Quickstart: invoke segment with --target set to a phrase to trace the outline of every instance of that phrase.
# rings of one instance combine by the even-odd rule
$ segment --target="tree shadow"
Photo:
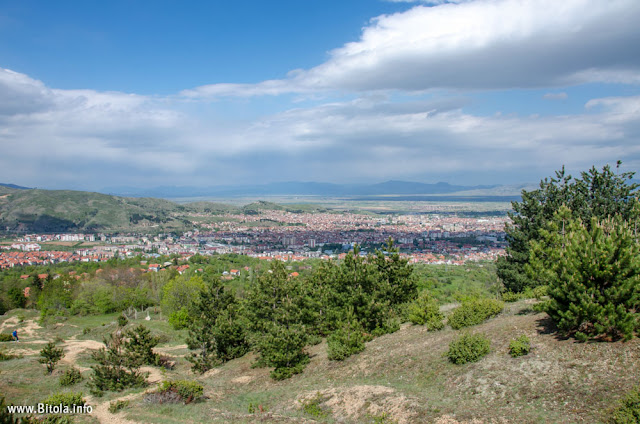
[[[556,325],[550,317],[547,315],[537,320],[536,319],[537,329],[538,333],[542,335],[552,335],[558,340],[568,340],[570,337],[565,334],[561,333]]]

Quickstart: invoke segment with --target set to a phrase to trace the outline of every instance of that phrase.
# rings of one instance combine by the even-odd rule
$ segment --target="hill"
[[[166,200],[147,198],[125,198],[89,192],[61,190],[34,190],[13,190],[0,198],[0,228],[16,231],[50,232],[75,231],[130,230],[138,228],[147,228],[161,225],[168,228],[183,227],[187,223],[179,217],[179,213],[184,212],[185,207]]]
[[[455,366],[442,357],[448,345],[460,332],[448,328],[438,332],[427,332],[423,326],[403,325],[400,330],[368,342],[364,351],[341,362],[328,361],[326,341],[310,348],[311,362],[303,373],[278,383],[269,377],[269,369],[252,367],[255,357],[250,354],[222,365],[201,376],[190,373],[183,333],[173,330],[153,311],[150,321],[134,320],[130,325],[144,324],[157,334],[163,334],[164,343],[155,349],[175,361],[175,369],[161,371],[148,366],[150,386],[145,389],[131,389],[121,393],[107,393],[103,398],[88,398],[95,411],[92,418],[100,421],[172,423],[177,422],[299,423],[322,422],[367,423],[435,423],[442,424],[471,423],[595,423],[605,421],[608,409],[637,383],[640,366],[637,356],[640,341],[586,344],[557,337],[545,313],[532,312],[530,300],[508,305],[501,315],[469,330],[474,333],[484,333],[491,341],[491,353],[476,363]],[[63,370],[73,364],[82,371],[86,380],[73,387],[74,392],[88,392],[86,379],[91,373],[90,350],[100,348],[104,333],[116,330],[115,315],[79,317],[43,328],[36,323],[35,312],[22,310],[0,318],[0,330],[6,333],[18,328],[21,333],[21,344],[3,343],[8,352],[21,353],[23,358],[0,362],[0,390],[14,404],[34,404],[60,389],[57,376],[43,377],[42,367],[34,361],[45,339],[61,338],[66,354],[59,368]],[[154,392],[160,380],[194,379],[204,386],[205,400],[197,403],[156,405],[145,400],[145,392]],[[531,339],[532,353],[514,359],[507,353],[509,341],[524,333]],[[106,410],[117,398],[130,401],[116,416]]]

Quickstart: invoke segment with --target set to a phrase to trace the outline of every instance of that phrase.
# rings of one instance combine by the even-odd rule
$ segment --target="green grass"
[[[476,419],[486,422],[508,421],[553,423],[598,422],[604,419],[605,410],[635,385],[640,368],[636,353],[640,346],[638,338],[628,342],[582,344],[559,339],[549,332],[545,313],[520,313],[531,305],[528,300],[506,305],[502,315],[473,328],[491,339],[491,352],[480,361],[460,366],[452,364],[444,357],[450,342],[458,337],[460,332],[447,328],[438,332],[429,332],[422,326],[403,325],[400,330],[368,342],[364,351],[341,362],[328,361],[326,341],[308,348],[312,360],[303,373],[281,382],[274,382],[269,376],[270,368],[251,368],[255,355],[249,354],[224,365],[203,376],[192,374],[183,349],[166,351],[175,357],[176,369],[164,373],[162,380],[190,379],[203,384],[205,400],[188,405],[150,405],[143,401],[143,393],[155,387],[106,394],[93,402],[113,402],[128,395],[133,395],[128,406],[117,416],[141,422],[159,423],[198,422],[301,422],[312,419],[322,422],[368,422],[385,414],[393,421],[432,422],[447,414],[454,414],[458,421]],[[52,376],[47,377],[35,354],[0,363],[0,391],[13,403],[31,403],[39,401],[60,390],[57,372],[62,373],[70,365],[61,362]],[[73,317],[58,326],[37,331],[39,336],[101,340],[103,333],[116,328],[109,325],[115,321],[116,314],[102,316]],[[170,340],[160,348],[184,344],[184,333],[173,331],[164,320],[140,321],[156,332],[165,333]],[[514,360],[508,354],[509,341],[525,333],[534,348],[530,354]],[[328,413],[326,417],[312,417],[301,408],[299,400],[312,398],[320,393],[316,407]],[[87,382],[91,371],[83,371],[84,380],[72,388],[74,392],[89,393]],[[93,364],[88,351],[78,355],[77,366],[88,367]],[[20,343],[20,348],[42,348],[42,344]],[[81,335],[84,327],[98,328],[95,333]],[[261,404],[268,412],[262,414],[254,411]],[[348,415],[347,404],[352,406],[354,415]],[[253,413],[249,413],[249,405],[255,405]],[[92,417],[83,417],[79,420],[91,421]]]

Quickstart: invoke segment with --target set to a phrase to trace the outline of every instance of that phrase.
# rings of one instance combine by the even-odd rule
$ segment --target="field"
[[[309,348],[311,363],[302,374],[281,382],[271,380],[268,369],[251,367],[255,356],[249,354],[201,375],[193,374],[184,357],[188,352],[184,343],[185,333],[172,330],[158,314],[152,312],[150,321],[138,319],[164,340],[155,350],[171,357],[177,363],[174,371],[149,367],[148,388],[108,394],[101,398],[88,396],[87,378],[92,374],[90,352],[102,346],[102,336],[116,329],[115,315],[76,317],[40,328],[33,311],[17,310],[1,317],[0,329],[4,334],[18,328],[21,343],[5,342],[0,345],[3,351],[21,354],[23,358],[0,362],[0,390],[13,404],[34,404],[60,389],[58,376],[72,364],[81,369],[85,380],[72,389],[83,392],[95,411],[89,416],[77,416],[76,422],[161,423],[194,422],[250,422],[441,423],[596,423],[602,421],[613,404],[636,384],[640,369],[640,342],[636,339],[623,343],[582,343],[556,337],[546,314],[533,312],[531,299],[508,305],[501,315],[469,330],[486,334],[491,341],[491,353],[479,362],[460,366],[449,363],[443,356],[450,341],[460,333],[448,327],[439,332],[427,332],[424,327],[405,324],[396,333],[383,336],[367,343],[365,351],[342,362],[328,361],[325,341]],[[153,391],[162,379],[191,378],[204,384],[206,400],[192,404],[151,404],[145,401],[145,393]],[[47,340],[57,340],[67,353],[52,376],[45,376],[44,366],[37,363],[38,352]],[[532,351],[528,356],[513,358],[507,354],[508,341],[524,333],[531,339]],[[117,399],[127,399],[130,403],[115,415],[108,411],[109,403]]]

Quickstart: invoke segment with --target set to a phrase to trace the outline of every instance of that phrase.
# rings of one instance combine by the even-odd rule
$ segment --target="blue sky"
[[[390,179],[467,184],[536,182],[564,164],[573,172],[623,159],[625,170],[640,170],[640,11],[638,0],[473,0],[393,1],[371,0],[331,1],[108,1],[0,1],[0,181],[39,187],[99,190],[105,186],[216,185],[249,184],[281,181],[378,182]]]

